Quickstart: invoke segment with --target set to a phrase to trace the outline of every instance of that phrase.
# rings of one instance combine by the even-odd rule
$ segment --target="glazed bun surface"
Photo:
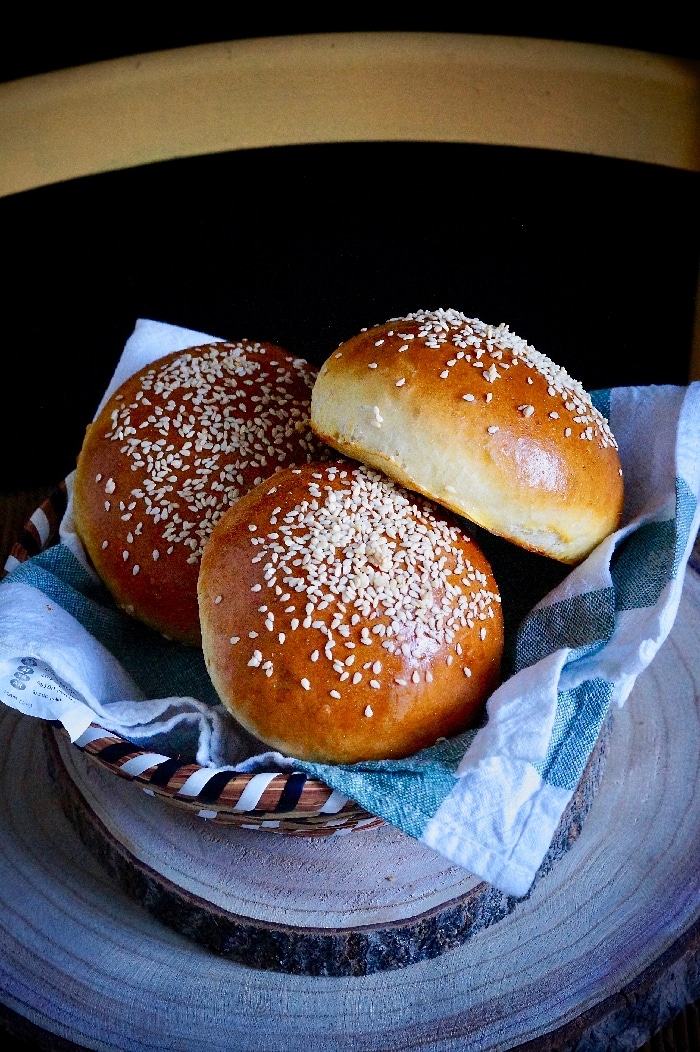
[[[251,488],[285,465],[323,457],[322,447],[309,429],[310,394],[316,370],[275,345],[245,341],[216,343],[170,354],[136,373],[113,394],[87,432],[78,460],[73,495],[76,529],[98,573],[122,608],[165,636],[190,645],[200,643],[197,579],[203,546],[221,514]]]
[[[325,362],[313,387],[311,421],[317,436],[344,454],[379,469],[406,487],[419,492],[498,535],[525,548],[570,564],[577,563],[618,526],[623,503],[623,481],[616,441],[607,422],[581,385],[504,325],[491,326],[454,310],[420,311],[361,332],[344,343]]]
[[[486,558],[450,514],[360,464],[341,460],[282,471],[240,500],[217,523],[203,553],[198,587],[204,656],[211,679],[224,705],[248,731],[285,754],[310,761],[341,763],[403,757],[476,724],[482,717],[486,700],[499,681],[503,642],[503,623],[498,588]]]

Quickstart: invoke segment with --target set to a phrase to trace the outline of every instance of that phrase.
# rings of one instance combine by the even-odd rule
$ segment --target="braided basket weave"
[[[143,749],[94,723],[73,744],[102,767],[132,782],[144,792],[201,818],[239,827],[302,836],[326,836],[379,825],[383,821],[340,793],[301,772],[267,772],[247,774],[207,768]],[[33,513],[13,547],[2,572],[4,577],[22,562],[53,545],[58,540],[60,523],[67,505],[67,486],[62,482]],[[56,722],[53,733],[67,737],[67,732]]]

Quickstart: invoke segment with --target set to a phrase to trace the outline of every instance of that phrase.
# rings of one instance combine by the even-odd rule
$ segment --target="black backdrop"
[[[370,31],[459,32],[549,38],[631,48],[691,59],[700,58],[700,37],[695,26],[694,5],[684,0],[665,0],[664,4],[634,5],[622,14],[609,4],[455,4],[446,0],[431,0],[431,4],[411,5],[384,4],[379,0],[367,5],[358,0],[353,5],[273,5],[215,4],[201,0],[195,7],[170,5],[162,17],[148,19],[146,9],[104,4],[91,10],[69,4],[46,6],[39,14],[32,4],[14,5],[0,35],[0,81],[125,55],[240,38],[304,33]]]
[[[219,337],[270,340],[319,364],[343,340],[361,328],[419,308],[454,307],[490,323],[507,322],[514,331],[561,364],[588,388],[638,383],[684,383],[687,377],[700,237],[695,174],[601,158],[476,145],[367,143],[277,148],[186,159],[72,181],[0,200],[5,260],[3,338],[4,397],[0,433],[3,450],[0,492],[59,481],[73,466],[84,431],[137,317],[148,317],[194,328]]]
[[[360,327],[419,308],[454,307],[489,322],[507,321],[513,330],[563,365],[589,388],[634,383],[683,383],[687,376],[700,248],[697,175],[602,158],[473,145],[364,143],[259,150],[177,161],[96,176],[0,199],[4,273],[0,493],[54,483],[72,469],[85,429],[137,317],[152,317],[233,339],[243,337],[274,341],[317,363]],[[672,3],[622,24],[591,11],[561,14],[464,12],[436,3],[426,10],[385,18],[377,4],[371,14],[255,17],[230,4],[215,13],[204,6],[149,28],[121,10],[103,9],[99,21],[58,9],[37,17],[27,6],[0,35],[0,80],[138,52],[239,37],[339,30],[453,31],[551,37],[665,52],[682,60],[696,57],[698,39],[689,12]]]

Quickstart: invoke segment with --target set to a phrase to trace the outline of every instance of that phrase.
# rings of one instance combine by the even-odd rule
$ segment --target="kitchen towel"
[[[271,751],[238,729],[216,698],[199,650],[168,642],[119,611],[94,573],[73,528],[70,495],[59,544],[21,564],[10,561],[0,591],[0,700],[28,714],[61,721],[76,741],[92,721],[162,755],[190,752],[199,764],[212,770],[299,770],[318,779],[511,896],[527,894],[564,811],[579,782],[611,705],[624,705],[634,683],[666,638],[676,616],[685,570],[700,523],[700,382],[691,385],[618,388],[593,393],[594,402],[609,420],[620,449],[626,493],[622,525],[527,612],[514,635],[509,675],[489,700],[485,725],[402,760],[339,765],[307,763]],[[170,351],[217,340],[208,335],[141,318],[127,344],[104,398],[130,373]]]

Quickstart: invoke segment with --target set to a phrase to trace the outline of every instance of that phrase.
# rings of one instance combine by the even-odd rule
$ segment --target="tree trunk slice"
[[[289,974],[247,967],[213,953],[157,921],[121,889],[86,848],[61,809],[58,793],[46,770],[40,724],[9,709],[0,713],[0,1001],[8,1011],[45,1031],[47,1044],[57,1038],[85,1048],[139,1052],[170,1048],[215,1052],[270,1052],[425,1049],[447,1052],[491,1052],[515,1048],[551,1052],[556,1049],[634,1049],[700,993],[700,652],[697,642],[700,619],[700,580],[688,570],[681,607],[671,635],[616,716],[603,781],[578,839],[547,875],[506,917],[449,951],[406,967],[344,978]],[[337,839],[344,845],[380,831]],[[308,888],[315,882],[311,865],[304,874]],[[334,840],[309,842],[314,850]]]
[[[52,727],[44,724],[48,767],[58,787],[61,805],[88,848],[125,890],[158,919],[219,954],[250,966],[300,974],[341,976],[360,975],[409,965],[452,949],[509,914],[520,902],[386,824],[347,835],[343,828],[321,842],[211,824],[149,796],[97,764]],[[578,837],[602,778],[612,719],[606,720],[578,788],[567,807],[535,882],[544,877]]]

